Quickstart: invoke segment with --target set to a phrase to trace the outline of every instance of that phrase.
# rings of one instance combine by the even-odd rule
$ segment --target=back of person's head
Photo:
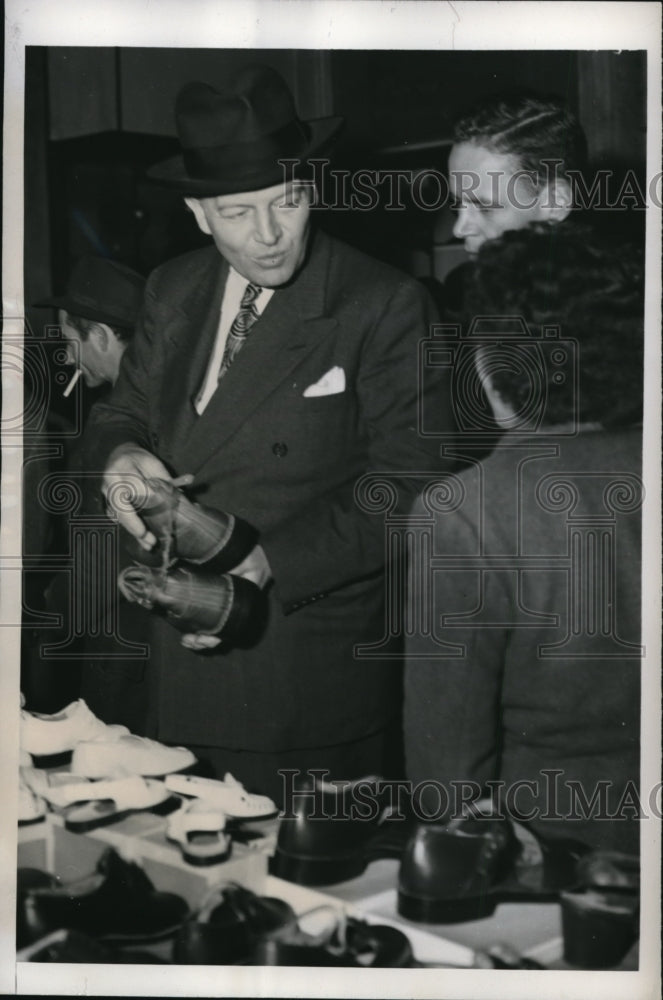
[[[555,226],[539,225],[504,233],[499,239],[488,241],[480,249],[470,273],[467,299],[475,317],[522,317],[534,339],[530,352],[540,366],[546,401],[541,422],[550,426],[575,421],[582,423],[598,423],[605,427],[635,424],[642,416],[642,390],[644,334],[644,269],[642,257],[634,248],[607,247],[588,228],[565,222]],[[489,377],[496,392],[518,413],[523,409],[533,386],[524,364],[495,363]],[[559,327],[559,340],[550,334],[553,327]],[[516,362],[518,348],[512,347]],[[560,339],[565,349],[558,351]]]
[[[522,93],[489,98],[465,114],[456,122],[453,138],[455,143],[472,142],[500,153],[516,157],[522,169],[533,173],[543,185],[552,171],[551,167],[546,168],[546,163],[557,162],[559,175],[567,177],[570,172],[581,172],[585,169],[587,153],[586,139],[579,121],[561,99]]]

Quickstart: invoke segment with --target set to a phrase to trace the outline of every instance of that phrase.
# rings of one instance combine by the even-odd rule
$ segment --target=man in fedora
[[[62,626],[46,632],[38,631],[24,635],[23,682],[30,708],[39,711],[56,711],[82,692],[94,708],[100,707],[101,715],[112,705],[122,705],[122,721],[128,720],[139,732],[144,711],[139,683],[141,665],[134,661],[124,667],[118,663],[120,653],[112,635],[102,641],[86,636],[84,640],[85,670],[81,673],[79,666],[83,658],[83,645],[76,645],[76,656],[70,660],[52,659],[40,652],[44,646],[64,641],[70,635],[72,612],[68,574],[62,572],[55,574],[44,588],[45,572],[26,573],[26,585],[33,588],[34,603],[61,617]],[[78,260],[70,273],[64,293],[36,303],[36,307],[58,309],[58,319],[67,348],[67,364],[75,367],[88,387],[113,386],[117,380],[123,355],[133,335],[144,295],[145,279],[134,270],[114,260],[86,254]],[[24,467],[24,554],[44,558],[58,533],[53,517],[39,501],[40,486],[45,477],[56,470],[55,458],[33,456],[28,442]],[[73,434],[74,426],[68,426],[64,441],[66,469],[75,487],[86,493],[86,480],[81,475],[80,441]],[[128,638],[138,617],[131,607],[122,608],[122,634]],[[98,584],[92,574],[86,581],[86,589],[90,594]],[[115,658],[113,663],[97,661],[98,655]]]
[[[179,636],[168,622],[156,616],[150,621],[152,734],[163,741],[186,744],[220,776],[228,769],[248,787],[282,801],[281,769],[327,768],[335,779],[389,771],[387,756],[398,733],[401,689],[398,650],[384,648],[393,623],[385,617],[385,524],[378,496],[356,486],[368,472],[382,478],[382,497],[394,495],[390,511],[407,510],[423,476],[440,473],[439,443],[418,435],[418,401],[429,385],[418,382],[418,348],[434,318],[427,295],[413,279],[313,229],[308,185],[285,174],[279,160],[297,160],[302,166],[336,134],[341,119],[300,120],[284,79],[266,65],[243,69],[223,92],[198,82],[187,84],[178,95],[175,114],[183,155],[152,169],[151,177],[180,191],[200,227],[215,244],[161,265],[148,279],[143,317],[110,401],[92,414],[90,462],[102,464],[108,502],[118,481],[190,476],[199,501],[242,518],[259,531],[259,543],[233,572],[263,586],[269,603],[266,629],[253,641],[232,648],[210,635]],[[116,510],[119,522],[148,549],[155,541],[136,510]],[[446,415],[447,393],[439,381],[429,387]]]
[[[50,298],[37,305],[58,308],[58,319],[68,346],[67,363],[78,367],[87,386],[96,387],[106,383],[115,384],[124,352],[133,334],[144,293],[145,279],[131,268],[110,259],[90,255],[81,257],[73,269],[64,294]]]

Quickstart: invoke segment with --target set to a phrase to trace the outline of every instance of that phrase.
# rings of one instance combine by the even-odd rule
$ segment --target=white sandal
[[[264,819],[277,815],[278,809],[274,802],[266,796],[247,792],[242,784],[228,772],[222,781],[185,774],[171,774],[166,777],[165,782],[167,788],[180,794],[202,798],[209,804],[219,809],[229,818],[245,820],[254,819]]]
[[[167,838],[177,843],[185,861],[196,866],[205,866],[217,864],[227,859],[231,849],[231,837],[225,833],[226,818],[223,812],[217,808],[215,804],[203,799],[195,799],[185,805],[169,818],[166,834]]]
[[[100,826],[115,822],[136,811],[149,811],[163,814],[171,811],[175,801],[162,782],[131,775],[106,780],[90,781],[76,779],[67,783],[51,785],[46,781],[38,790],[42,797],[63,814],[66,828],[76,832],[85,832]]]

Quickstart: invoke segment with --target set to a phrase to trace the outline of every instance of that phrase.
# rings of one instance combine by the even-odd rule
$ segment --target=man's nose
[[[77,363],[73,350],[69,344],[65,351],[65,355],[64,364],[69,366],[74,365]]]
[[[281,229],[273,209],[269,208],[264,211],[259,212],[256,219],[256,237],[258,241],[266,245],[271,246],[277,243],[281,235]]]
[[[457,211],[456,220],[453,227],[453,235],[457,238],[462,239],[472,234],[473,228],[470,209],[466,206],[460,206]]]

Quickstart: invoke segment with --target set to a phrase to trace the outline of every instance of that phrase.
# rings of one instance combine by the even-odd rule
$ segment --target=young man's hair
[[[546,168],[545,163],[559,162],[557,170],[562,176],[568,176],[570,171],[581,173],[586,166],[587,150],[586,138],[577,118],[561,99],[527,94],[515,94],[496,97],[477,105],[456,122],[453,136],[454,142],[474,142],[499,153],[510,154],[518,159],[520,167],[534,175],[537,186],[545,184],[552,171],[552,167]]]
[[[546,397],[543,424],[554,425],[576,420],[581,423],[596,422],[606,427],[627,425],[642,419],[644,324],[644,269],[642,257],[633,247],[610,248],[585,227],[567,221],[554,226],[542,224],[505,233],[499,239],[488,241],[481,247],[468,278],[468,297],[475,317],[522,317],[536,340],[525,352],[540,373]],[[491,375],[493,389],[519,413],[526,407],[533,387],[526,363],[518,363],[518,347],[509,348],[508,339],[501,342],[501,350],[512,351],[514,363],[497,365]],[[575,345],[570,351],[558,352],[559,342],[545,335],[544,327],[558,327],[561,341]],[[573,354],[577,355],[577,385],[574,377]]]
[[[87,340],[93,327],[99,325],[98,321],[92,320],[67,312],[67,321],[79,334],[83,341]],[[133,328],[115,323],[106,323],[105,325],[109,327],[120,341],[126,342],[132,338],[134,332]]]

